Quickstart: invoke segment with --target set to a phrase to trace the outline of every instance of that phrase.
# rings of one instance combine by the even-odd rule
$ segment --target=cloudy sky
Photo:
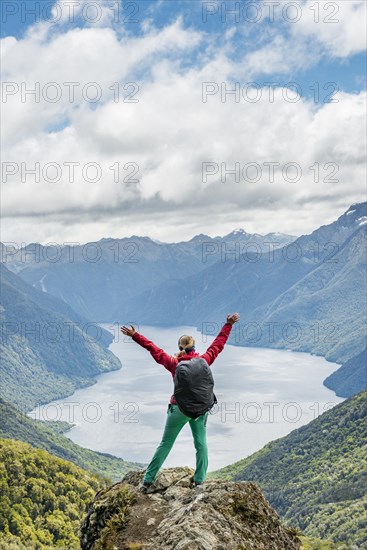
[[[331,1],[266,1],[142,0],[128,1],[51,0],[22,2],[2,0],[2,12],[2,242],[85,242],[107,237],[146,235],[164,241],[186,240],[198,233],[221,236],[237,228],[264,234],[274,230],[299,236],[336,219],[353,203],[365,201],[365,110],[366,106],[365,37],[366,0]]]

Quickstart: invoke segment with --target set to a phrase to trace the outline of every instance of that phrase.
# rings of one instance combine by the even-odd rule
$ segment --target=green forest
[[[337,544],[337,548],[349,549],[353,544],[360,548],[367,548],[367,522],[366,518],[367,502],[366,490],[367,482],[367,432],[366,427],[367,405],[367,392],[364,391],[336,406],[306,425],[293,431],[287,436],[271,442],[254,454],[225,468],[209,474],[210,479],[250,480],[259,484],[270,503],[281,516],[308,536],[332,541]]]
[[[98,490],[106,485],[106,479],[82,469],[71,463],[51,455],[46,451],[34,448],[30,445],[19,441],[0,439],[0,546],[0,550],[30,549],[39,550],[54,548],[72,550],[79,550],[79,525],[88,504]]]

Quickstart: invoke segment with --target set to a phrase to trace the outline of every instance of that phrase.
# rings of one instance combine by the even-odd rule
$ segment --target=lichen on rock
[[[272,509],[258,486],[250,482],[208,481],[198,488],[192,488],[190,480],[194,472],[190,467],[162,469],[147,494],[141,494],[138,488],[145,471],[131,471],[118,483],[97,493],[82,524],[80,537],[82,550],[300,550],[301,544],[296,530],[284,526],[276,512]]]

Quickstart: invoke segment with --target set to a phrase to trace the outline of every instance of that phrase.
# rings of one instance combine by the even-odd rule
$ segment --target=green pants
[[[168,405],[166,422],[162,439],[144,475],[144,481],[152,484],[159,470],[169,453],[179,433],[185,424],[189,422],[193,437],[196,451],[196,468],[194,476],[195,481],[201,483],[205,481],[208,464],[208,451],[206,439],[206,428],[208,412],[194,420],[182,413],[177,405]]]

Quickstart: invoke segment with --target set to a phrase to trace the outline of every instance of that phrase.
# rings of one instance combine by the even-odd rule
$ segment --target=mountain
[[[68,304],[27,284],[18,276],[8,270],[4,265],[0,263],[1,289],[1,363],[0,367],[1,381],[1,396],[6,400],[19,405],[23,409],[30,410],[38,404],[45,403],[64,396],[71,395],[76,388],[95,383],[95,376],[103,372],[119,369],[121,365],[119,360],[107,348],[113,338],[111,334],[74,312]]]
[[[199,235],[186,242],[172,243],[162,243],[149,238],[134,235],[129,238],[118,239],[106,238],[96,242],[82,244],[45,245],[34,243],[18,249],[12,244],[2,244],[0,248],[2,260],[8,268],[33,286],[65,301],[78,313],[97,322],[113,322],[116,318],[116,312],[120,312],[126,301],[159,284],[172,278],[184,278],[198,272],[215,262],[233,246],[238,252],[251,243],[266,251],[270,245],[276,247],[291,241],[296,237],[275,233],[264,235],[246,233],[244,230],[237,230],[223,237],[210,237],[206,235]]]
[[[325,356],[328,360],[342,362],[355,355],[355,352],[363,349],[365,345],[366,302],[364,298],[366,291],[366,257],[367,241],[366,226],[361,226],[341,244],[328,261],[323,262],[280,295],[270,304],[255,309],[252,314],[262,325],[278,323],[279,327],[284,327],[295,322],[296,330],[291,331],[288,341],[280,330],[274,330],[274,339],[277,346],[313,352]],[[267,343],[263,339],[259,339],[260,346]]]
[[[137,319],[141,324],[160,325],[186,325],[195,324],[205,334],[207,326],[220,325],[229,311],[240,311],[241,321],[232,332],[230,343],[237,345],[293,349],[325,356],[328,360],[342,364],[363,351],[365,343],[366,301],[366,240],[367,202],[353,205],[333,223],[321,227],[308,235],[303,235],[286,246],[264,254],[254,252],[235,256],[229,254],[200,272],[185,278],[170,279],[126,301],[114,317],[122,322],[126,319]],[[366,388],[366,378],[362,367],[356,371],[360,378],[354,386],[360,389]]]
[[[359,230],[363,231],[366,226],[360,225],[366,210],[366,203],[352,207],[336,221],[328,226],[322,226],[309,235],[302,236],[284,247],[272,250],[269,246],[265,253],[253,248],[235,249],[225,245],[222,252],[216,254],[217,258],[216,262],[197,273],[187,277],[173,277],[157,286],[151,285],[151,288],[133,299],[126,298],[125,303],[126,314],[131,316],[133,308],[137,308],[136,316],[140,319],[143,315],[142,322],[154,322],[159,325],[167,315],[171,324],[175,319],[177,324],[200,323],[203,317],[209,317],[213,320],[222,320],[227,310],[240,308],[242,315],[251,320],[256,309],[270,304],[306,275],[324,264],[332,263],[333,257],[352,234]],[[174,312],[164,310],[159,306],[164,295],[174,308]],[[177,320],[176,311],[181,310],[181,319]]]
[[[366,346],[362,352],[354,356],[346,362],[340,368],[325,379],[324,385],[335,392],[337,396],[344,397],[350,397],[359,392],[367,388],[367,350]]]
[[[0,548],[11,550],[39,550],[55,548],[66,548],[70,550],[76,550],[80,548],[78,536],[80,522],[79,518],[85,513],[87,506],[97,491],[105,486],[103,478],[94,475],[64,460],[57,458],[42,450],[36,449],[24,442],[0,439],[0,478],[1,484],[0,507]]]
[[[31,444],[33,447],[45,450],[62,459],[72,462],[78,466],[116,482],[127,472],[133,469],[143,468],[144,464],[129,462],[108,454],[96,452],[79,446],[63,435],[71,426],[64,422],[47,422],[32,419],[12,405],[0,398],[0,438],[15,439]]]
[[[60,247],[58,261],[49,261],[56,254],[52,246],[30,245],[19,251],[3,246],[2,255],[8,266],[33,285],[62,298],[78,310],[78,314],[88,314],[92,320],[162,326],[195,325],[205,334],[213,324],[220,325],[229,311],[239,311],[241,319],[232,332],[230,343],[237,345],[289,349],[323,355],[326,359],[344,365],[365,349],[366,293],[366,255],[367,203],[353,204],[335,221],[298,238],[274,233],[263,236],[238,229],[223,237],[196,236],[188,242],[160,243],[146,237],[133,236],[129,239],[103,239],[97,243]],[[352,383],[348,367],[342,370],[337,385],[350,384],[346,392],[366,388],[363,366],[353,371],[358,380]],[[91,261],[93,251],[99,261]]]
[[[260,486],[269,502],[285,521],[289,521],[309,536],[330,539],[344,548],[367,548],[367,536],[365,514],[367,499],[365,490],[367,479],[367,437],[366,424],[367,408],[366,404],[367,392],[364,391],[327,411],[307,425],[293,431],[289,435],[269,443],[261,450],[246,458],[209,475],[208,479],[215,479],[239,481],[251,480]]]
[[[237,549],[276,550],[298,550],[302,547],[298,532],[294,528],[283,525],[278,516],[268,504],[258,486],[252,483],[214,481],[205,484],[201,491],[190,489],[190,478],[194,472],[191,468],[166,468],[160,471],[156,479],[154,489],[143,496],[137,490],[143,474],[138,472],[132,472],[126,475],[121,482],[109,488],[101,490],[96,496],[81,525],[81,550],[113,549],[118,550],[134,549],[149,550],[169,550],[173,549],[192,550],[233,550]]]

